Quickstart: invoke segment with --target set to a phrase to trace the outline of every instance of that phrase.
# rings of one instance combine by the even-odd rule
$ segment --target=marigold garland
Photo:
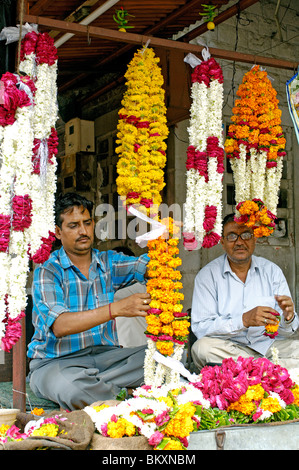
[[[134,204],[139,206],[139,210],[143,211],[149,215],[151,206],[159,207],[161,203],[161,191],[165,185],[163,169],[166,163],[166,145],[165,141],[169,132],[166,123],[166,109],[164,101],[163,78],[161,71],[158,65],[160,59],[155,56],[154,52],[151,48],[146,47],[137,51],[128,66],[125,76],[127,80],[126,84],[127,88],[122,101],[122,107],[119,112],[119,116],[116,153],[120,155],[117,165],[118,176],[116,181],[118,193],[123,200],[126,206]]]
[[[181,274],[177,269],[181,264],[181,260],[178,255],[179,251],[178,246],[179,240],[177,237],[178,230],[172,218],[168,218],[161,221],[167,226],[170,238],[166,239],[161,237],[148,242],[148,255],[150,259],[148,266],[148,273],[149,279],[147,283],[147,291],[151,296],[150,308],[146,317],[147,329],[145,333],[148,339],[148,350],[147,348],[144,367],[146,384],[162,385],[163,381],[174,382],[178,379],[177,374],[161,364],[156,365],[153,355],[156,350],[165,356],[171,356],[180,361],[183,353],[184,345],[187,341],[190,324],[187,314],[182,312],[183,308],[182,302],[185,296],[180,291],[184,285],[180,282]]]
[[[259,66],[255,66],[245,74],[237,92],[238,97],[233,108],[232,123],[229,127],[227,138],[225,142],[225,150],[230,161],[234,176],[236,205],[246,200],[260,199],[268,210],[276,217],[279,191],[283,165],[283,158],[286,154],[285,149],[286,142],[281,125],[281,112],[278,107],[277,93],[268,77],[266,72],[261,70]],[[264,236],[270,235],[266,229]]]

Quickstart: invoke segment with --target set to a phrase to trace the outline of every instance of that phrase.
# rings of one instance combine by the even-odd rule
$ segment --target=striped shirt
[[[281,321],[276,340],[283,339],[293,334],[299,324],[297,314],[292,322],[287,323],[275,299],[274,295],[282,295],[291,296],[287,282],[282,271],[276,264],[262,257],[252,256],[251,265],[244,284],[231,269],[226,253],[212,261],[200,270],[195,279],[191,315],[191,328],[195,335],[199,339],[205,336],[227,339],[247,346],[264,355],[275,340],[263,335],[264,327],[253,327],[245,328],[242,319],[244,313],[257,306],[266,306],[276,309],[281,315]]]
[[[52,253],[48,261],[36,268],[34,274],[32,290],[33,303],[32,320],[35,330],[33,337],[28,347],[28,358],[53,358],[67,355],[90,346],[101,345],[118,345],[118,341],[115,324],[115,320],[107,322],[80,333],[58,338],[54,335],[51,327],[58,316],[64,312],[73,312],[84,311],[97,308],[113,302],[115,291],[135,282],[145,283],[144,276],[149,259],[147,255],[142,255],[138,258],[124,255],[113,251],[100,252],[96,249],[92,249],[92,258],[88,280],[71,261],[63,247]]]

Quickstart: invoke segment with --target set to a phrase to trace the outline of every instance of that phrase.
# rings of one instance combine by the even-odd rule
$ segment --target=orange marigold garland
[[[180,292],[183,286],[180,280],[182,275],[177,269],[181,264],[181,260],[178,255],[179,253],[177,233],[178,229],[171,218],[160,221],[169,228],[169,240],[162,237],[148,242],[150,260],[148,264],[148,274],[150,279],[147,284],[147,290],[151,297],[150,309],[146,318],[147,324],[146,335],[148,339],[148,348],[146,354],[144,369],[145,369],[145,384],[160,386],[164,381],[169,382],[174,382],[178,380],[177,373],[161,364],[156,365],[156,362],[153,356],[156,351],[165,356],[170,356],[177,360],[181,359],[188,335],[190,323],[189,318],[186,313],[182,312],[183,308],[182,302],[185,296]]]
[[[237,92],[238,98],[233,109],[232,123],[229,127],[228,134],[225,144],[225,150],[230,161],[234,176],[235,190],[235,198],[237,204],[253,199],[262,201],[263,210],[269,211],[270,220],[276,215],[279,191],[283,165],[283,158],[286,154],[285,149],[286,140],[281,127],[281,112],[278,108],[279,101],[276,97],[277,93],[268,77],[266,72],[261,70],[259,66],[255,66],[245,74]],[[268,234],[268,223],[259,225],[265,225],[265,230],[260,229],[260,236],[266,236],[272,233],[272,224]]]

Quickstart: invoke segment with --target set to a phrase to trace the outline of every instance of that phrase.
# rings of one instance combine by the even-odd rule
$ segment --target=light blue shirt
[[[28,356],[32,358],[51,358],[64,356],[94,345],[118,346],[118,341],[114,319],[82,332],[58,338],[54,334],[51,327],[58,316],[65,312],[81,312],[97,308],[114,302],[114,292],[135,282],[145,283],[144,276],[149,258],[145,253],[138,258],[124,255],[110,250],[102,253],[93,248],[88,280],[70,260],[63,247],[58,250],[53,252],[46,262],[35,269],[33,284],[33,306],[32,319],[35,330],[32,340],[28,347]]]
[[[263,335],[264,327],[253,327],[245,328],[242,319],[242,314],[257,306],[269,306],[276,309],[281,315],[281,320],[276,340],[282,339],[293,334],[297,330],[299,323],[297,314],[292,322],[288,323],[284,320],[282,312],[275,300],[274,295],[284,295],[291,296],[287,282],[282,271],[276,264],[262,257],[252,256],[252,262],[244,284],[230,268],[226,253],[211,262],[200,270],[195,279],[191,315],[191,328],[195,335],[199,339],[205,336],[227,339],[245,345],[264,355],[275,340]]]

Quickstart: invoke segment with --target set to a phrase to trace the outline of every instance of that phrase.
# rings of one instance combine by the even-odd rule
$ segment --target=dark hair
[[[223,220],[222,227],[222,236],[224,232],[224,229],[225,225],[231,222],[235,222],[234,221],[235,214],[233,213],[229,213],[231,214],[226,215]]]
[[[60,194],[56,200],[55,207],[55,224],[61,228],[62,224],[61,214],[62,214],[70,208],[75,206],[79,207],[82,206],[89,211],[89,212],[92,217],[93,206],[93,202],[78,194],[70,192],[65,194]]]

